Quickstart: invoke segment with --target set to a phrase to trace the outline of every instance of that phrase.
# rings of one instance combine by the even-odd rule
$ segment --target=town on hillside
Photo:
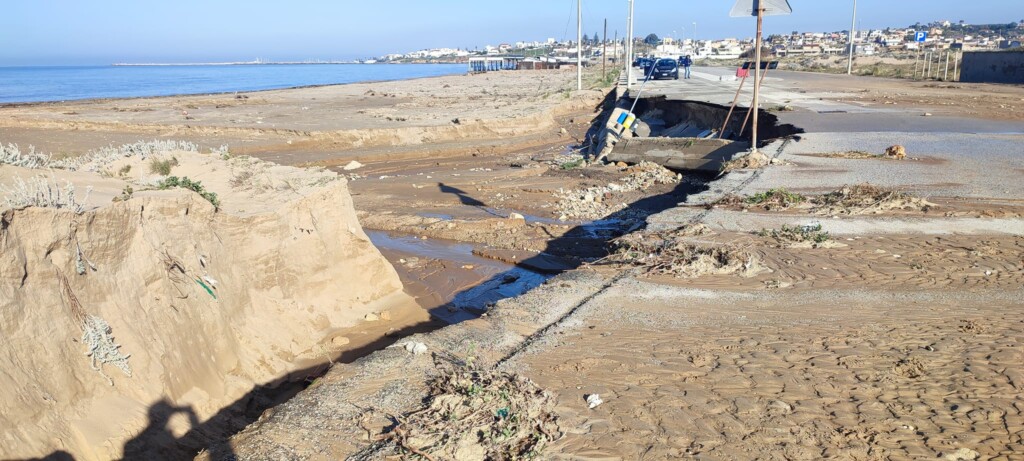
[[[908,53],[954,49],[966,51],[992,51],[1019,48],[1024,37],[1024,19],[1007,23],[976,25],[943,20],[892,28],[858,30],[853,33],[854,55],[863,56]],[[523,41],[485,46],[481,48],[437,48],[420,50],[402,54],[390,54],[362,61],[368,63],[422,63],[437,62],[466,63],[473,57],[486,56],[522,56],[525,62],[575,62],[578,46],[575,40],[561,41],[549,37],[546,41]],[[697,59],[722,60],[738,59],[753,48],[753,38],[727,38],[699,40],[694,38],[662,37],[652,33],[642,37],[634,37],[637,53],[661,57],[690,55]],[[766,37],[765,45],[774,57],[848,54],[850,45],[849,30],[827,32],[806,32],[794,31],[789,34],[771,34]],[[599,33],[583,36],[582,45],[585,59],[598,59],[607,53],[610,61],[623,54],[625,39],[601,37]],[[925,32],[923,41],[918,40],[918,32]]]

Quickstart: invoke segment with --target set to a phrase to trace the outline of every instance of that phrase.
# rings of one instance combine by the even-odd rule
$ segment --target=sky
[[[473,48],[506,42],[575,38],[575,0],[276,0],[4,0],[0,5],[6,23],[0,30],[0,66],[49,65],[103,65],[118,62],[186,62],[263,61],[350,60],[436,47]],[[635,0],[635,35],[642,37],[648,34],[705,39],[754,36],[755,19],[728,17],[735,0]],[[858,28],[900,27],[937,20],[965,21],[969,23],[1003,23],[1024,20],[1024,0],[858,0]],[[853,0],[789,0],[794,14],[765,18],[765,34],[799,31],[846,31],[850,25]],[[583,0],[584,34],[600,33],[607,17],[609,37],[625,35],[627,0]]]

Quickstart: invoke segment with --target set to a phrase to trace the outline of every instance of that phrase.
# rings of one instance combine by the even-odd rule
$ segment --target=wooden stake
[[[741,91],[750,72],[744,75],[734,97],[734,99],[723,124],[718,137],[720,139],[722,139],[727,125],[735,108]]]

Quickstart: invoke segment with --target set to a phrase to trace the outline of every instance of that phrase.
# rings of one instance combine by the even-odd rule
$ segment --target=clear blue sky
[[[266,60],[353,59],[433,47],[475,47],[519,40],[561,39],[575,36],[575,0],[288,0],[4,0],[0,6],[5,21],[0,30],[0,66],[22,65],[105,64],[116,62],[156,62]],[[1024,0],[859,0],[859,28],[894,27],[942,19],[972,23],[1005,23],[1024,19]],[[681,35],[692,37],[695,20],[700,38],[753,37],[754,19],[727,17],[734,0],[636,0],[636,34]],[[790,0],[793,16],[767,18],[765,33],[844,30],[849,27],[852,0]],[[617,30],[620,37],[624,35],[627,0],[584,0],[584,34],[599,32],[604,18],[609,20],[609,37]]]

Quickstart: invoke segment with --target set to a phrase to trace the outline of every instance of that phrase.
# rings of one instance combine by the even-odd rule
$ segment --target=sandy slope
[[[241,158],[222,160],[219,155],[167,151],[145,161],[137,156],[92,166],[101,171],[124,171],[123,177],[101,177],[98,173],[54,171],[51,180],[71,180],[80,197],[87,185],[95,186],[85,212],[41,208],[3,210],[0,233],[0,350],[0,386],[8,390],[0,399],[0,457],[31,457],[65,449],[80,459],[105,459],[145,453],[180,457],[182,446],[157,447],[128,443],[146,424],[170,417],[170,442],[187,433],[228,405],[247,398],[253,388],[286,376],[338,355],[348,341],[331,341],[342,329],[359,324],[366,315],[410,305],[393,268],[371,244],[357,222],[345,181],[332,173],[273,166]],[[104,319],[127,362],[130,376],[110,363],[93,370],[83,342],[83,325],[90,316]],[[219,193],[220,211],[196,193],[178,189],[146,191],[160,177],[147,171],[152,160],[176,158],[179,164],[171,173],[200,180],[207,189]],[[40,171],[0,165],[0,184],[10,185],[13,178],[37,175]],[[136,191],[131,199],[110,203],[130,183]],[[199,439],[217,435],[214,427],[211,434],[190,434]],[[76,270],[80,253],[85,271]]]

